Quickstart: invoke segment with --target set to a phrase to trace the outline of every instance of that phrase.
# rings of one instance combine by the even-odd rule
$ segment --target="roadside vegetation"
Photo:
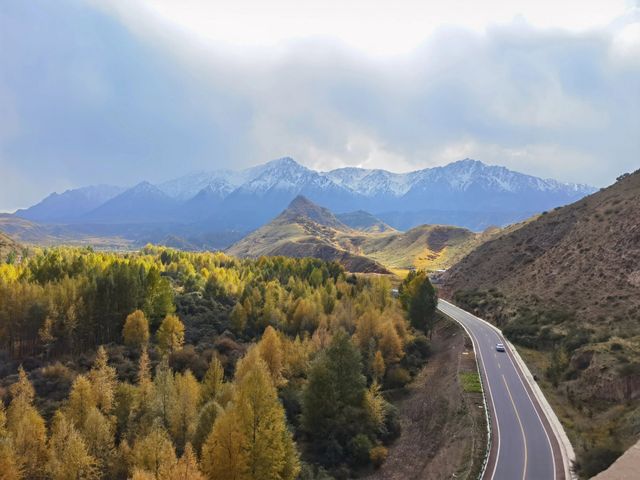
[[[422,367],[430,353],[429,335],[434,323],[435,293],[424,273],[416,273],[402,283],[400,301],[392,297],[389,279],[377,276],[358,277],[346,273],[338,263],[280,257],[240,260],[218,253],[189,253],[149,246],[139,252],[122,254],[95,252],[90,249],[59,248],[41,251],[19,261],[0,264],[0,335],[2,361],[0,371],[0,469],[5,479],[246,479],[265,480],[349,478],[380,467],[386,459],[388,446],[401,432],[396,408],[385,398],[386,391],[404,388]]]

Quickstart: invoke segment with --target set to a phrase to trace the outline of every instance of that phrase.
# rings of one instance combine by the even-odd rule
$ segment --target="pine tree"
[[[172,353],[181,349],[182,349],[184,342],[184,325],[176,315],[172,315],[170,314],[165,317],[156,334],[159,349],[164,353]]]
[[[127,316],[122,332],[124,343],[133,348],[144,348],[147,344],[149,340],[149,323],[143,311],[137,310]]]
[[[53,421],[51,438],[49,444],[49,460],[47,466],[48,473],[53,480],[80,479],[84,480],[99,479],[99,474],[96,459],[90,455],[86,446],[80,434],[69,419],[59,410],[55,415]]]

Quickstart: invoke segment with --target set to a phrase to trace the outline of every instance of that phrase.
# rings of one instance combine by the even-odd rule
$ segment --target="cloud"
[[[638,19],[637,9],[602,27],[583,17],[588,29],[561,29],[554,25],[540,26],[520,18],[479,28],[434,25],[421,43],[399,53],[374,54],[345,39],[320,37],[279,38],[271,48],[217,43],[155,14],[148,3],[63,0],[57,2],[11,2],[0,7],[0,44],[10,46],[0,50],[0,169],[26,185],[0,197],[0,210],[27,205],[56,189],[93,183],[132,184],[143,179],[159,181],[194,170],[248,166],[287,154],[319,170],[354,165],[403,171],[441,164],[467,156],[545,177],[604,186],[622,172],[637,169],[640,157],[640,79]],[[530,17],[543,18],[537,10]]]

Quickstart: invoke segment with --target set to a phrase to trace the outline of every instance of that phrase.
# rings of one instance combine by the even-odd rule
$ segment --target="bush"
[[[374,468],[379,469],[387,458],[388,452],[387,448],[382,446],[378,446],[370,449],[370,458],[372,465],[373,463]]]
[[[366,465],[370,461],[370,457],[369,453],[372,448],[372,444],[369,438],[363,434],[357,434],[349,443],[349,451],[351,463],[360,466]]]
[[[400,367],[394,367],[388,370],[385,383],[388,388],[402,388],[411,381],[411,376],[409,372],[404,368]]]
[[[606,446],[600,446],[584,452],[580,455],[575,467],[576,472],[583,478],[590,478],[609,467],[618,457],[621,453],[618,449]]]
[[[391,403],[387,404],[385,420],[383,432],[381,439],[385,444],[388,444],[399,437],[401,433],[401,426],[399,414],[397,408]]]

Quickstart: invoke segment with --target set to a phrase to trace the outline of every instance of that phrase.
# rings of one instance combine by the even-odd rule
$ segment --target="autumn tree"
[[[108,365],[108,356],[104,347],[100,346],[97,351],[96,359],[92,368],[88,376],[93,388],[95,395],[96,405],[101,412],[108,415],[111,411],[113,407],[113,402],[117,380],[116,369]]]
[[[171,480],[205,480],[204,476],[200,471],[196,456],[190,443],[187,443],[183,454],[171,471],[170,476]]]
[[[260,480],[294,480],[299,472],[299,457],[291,435],[287,428],[284,411],[279,401],[267,367],[263,360],[254,356],[247,365],[245,373],[239,380],[236,394],[230,406],[216,421],[212,431],[204,445],[202,454],[204,471],[210,478]]]
[[[244,434],[239,428],[237,413],[235,409],[230,408],[217,418],[211,432],[202,448],[202,468],[208,479],[225,480],[245,480],[248,462],[248,453],[244,447]]]
[[[221,415],[224,410],[216,401],[211,400],[203,405],[198,414],[195,431],[193,435],[193,445],[197,453],[201,453],[202,447],[209,435],[217,418]]]
[[[123,339],[125,344],[133,348],[142,348],[147,345],[149,338],[149,324],[144,312],[140,310],[137,310],[127,316],[123,329]]]
[[[53,480],[60,480],[77,479],[90,480],[100,478],[96,459],[90,455],[82,437],[73,424],[62,412],[58,411],[54,416],[51,436],[49,444],[49,460],[47,466],[48,473]]]
[[[155,424],[152,428],[149,434],[137,440],[133,447],[132,452],[133,470],[137,469],[145,471],[152,475],[152,478],[156,480],[171,480],[170,474],[176,463],[176,457],[174,448],[170,439],[166,431],[161,425]]]
[[[258,349],[261,357],[264,361],[268,368],[274,383],[277,386],[283,382],[282,372],[283,368],[283,346],[280,337],[276,331],[272,326],[268,326],[264,332],[262,338],[258,344]]]
[[[7,412],[7,429],[13,440],[13,446],[18,464],[26,479],[39,479],[44,477],[44,467],[47,457],[45,422],[33,405],[33,401],[35,394],[34,390],[23,368],[20,366],[18,381],[9,388],[12,399]]]
[[[213,355],[208,368],[203,379],[201,391],[202,403],[206,403],[210,401],[215,401],[220,394],[224,380],[224,370],[220,361],[216,355]]]
[[[186,443],[191,441],[196,428],[197,423],[198,407],[200,399],[200,384],[188,369],[184,374],[179,373],[175,375],[175,396],[169,407],[168,418],[170,431],[178,451],[183,451]]]
[[[383,355],[380,350],[377,350],[372,363],[371,368],[373,375],[376,380],[381,380],[384,376],[386,370],[386,366]]]
[[[181,349],[184,343],[184,325],[176,315],[167,315],[162,322],[156,334],[159,349],[164,353],[172,353]]]
[[[21,468],[19,464],[13,444],[13,440],[9,432],[6,427],[6,414],[4,404],[1,400],[0,403],[0,478],[3,480],[21,480],[23,477]]]
[[[154,394],[155,392],[154,404],[156,413],[162,422],[163,426],[168,427],[170,423],[170,417],[176,397],[175,377],[173,372],[169,366],[166,356],[156,368],[156,374],[154,380]]]

